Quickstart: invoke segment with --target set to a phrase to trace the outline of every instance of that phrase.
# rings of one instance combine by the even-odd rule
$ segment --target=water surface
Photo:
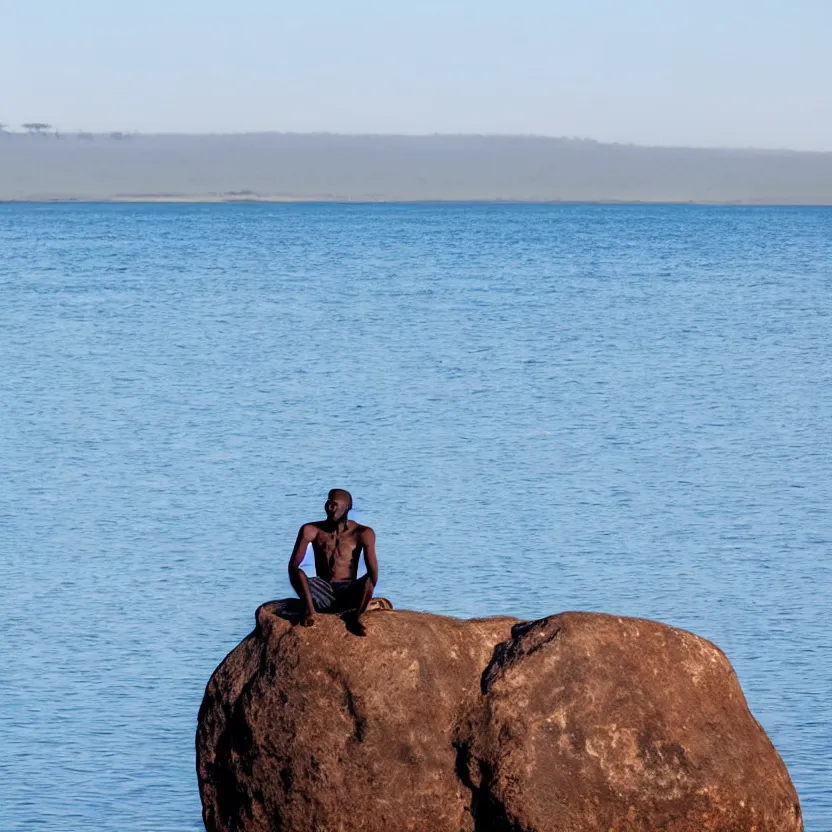
[[[289,592],[285,566],[299,523],[318,517],[329,486],[351,488],[360,520],[377,529],[382,592],[399,606],[469,616],[506,613],[529,618],[575,608],[655,618],[709,637],[731,658],[753,711],[783,756],[800,793],[808,830],[832,830],[832,651],[828,634],[832,597],[832,209],[601,206],[134,205],[0,206],[0,477],[0,602],[5,626],[0,648],[1,830],[181,832],[202,829],[193,755],[195,720],[205,683],[219,660],[251,629],[256,605]]]

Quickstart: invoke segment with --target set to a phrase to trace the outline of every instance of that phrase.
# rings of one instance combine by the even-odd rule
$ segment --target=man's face
[[[344,518],[349,508],[349,503],[345,497],[338,495],[330,495],[324,506],[327,518],[330,522],[338,522]]]

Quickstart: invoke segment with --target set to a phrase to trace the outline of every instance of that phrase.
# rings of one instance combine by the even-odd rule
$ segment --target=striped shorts
[[[330,582],[316,576],[307,578],[315,611],[323,613],[329,613],[341,612],[358,607],[363,591],[365,578],[349,581],[338,581]]]

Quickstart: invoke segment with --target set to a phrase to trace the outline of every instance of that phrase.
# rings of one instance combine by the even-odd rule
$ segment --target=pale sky
[[[574,136],[641,144],[788,148],[832,151],[832,0],[361,0],[133,0],[0,0],[0,122],[45,121],[65,130],[166,132],[319,131],[358,133],[487,133]]]

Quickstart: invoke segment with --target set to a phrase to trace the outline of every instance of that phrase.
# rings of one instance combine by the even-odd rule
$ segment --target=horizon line
[[[39,126],[41,130],[11,130],[9,124],[4,124],[0,131],[0,137],[46,138],[91,137],[126,140],[133,138],[163,138],[170,137],[193,138],[226,138],[279,136],[284,137],[309,137],[388,139],[494,139],[572,142],[614,147],[639,148],[651,150],[684,150],[730,152],[747,152],[832,155],[832,150],[806,149],[749,145],[707,145],[651,144],[628,141],[605,141],[589,137],[535,133],[437,132],[415,133],[393,132],[345,132],[325,130],[309,131],[286,130],[210,131],[193,132],[187,131],[98,130],[69,129],[63,130],[50,124],[31,122]]]
[[[439,205],[460,206],[464,205],[481,206],[594,206],[617,207],[693,207],[824,209],[832,208],[832,200],[825,202],[783,202],[773,201],[653,199],[627,199],[568,200],[546,199],[441,199],[356,199],[340,198],[264,196],[253,197],[172,195],[168,196],[136,195],[121,195],[112,197],[40,197],[0,199],[0,205],[123,205],[127,204],[166,205],[332,205],[372,206]]]

